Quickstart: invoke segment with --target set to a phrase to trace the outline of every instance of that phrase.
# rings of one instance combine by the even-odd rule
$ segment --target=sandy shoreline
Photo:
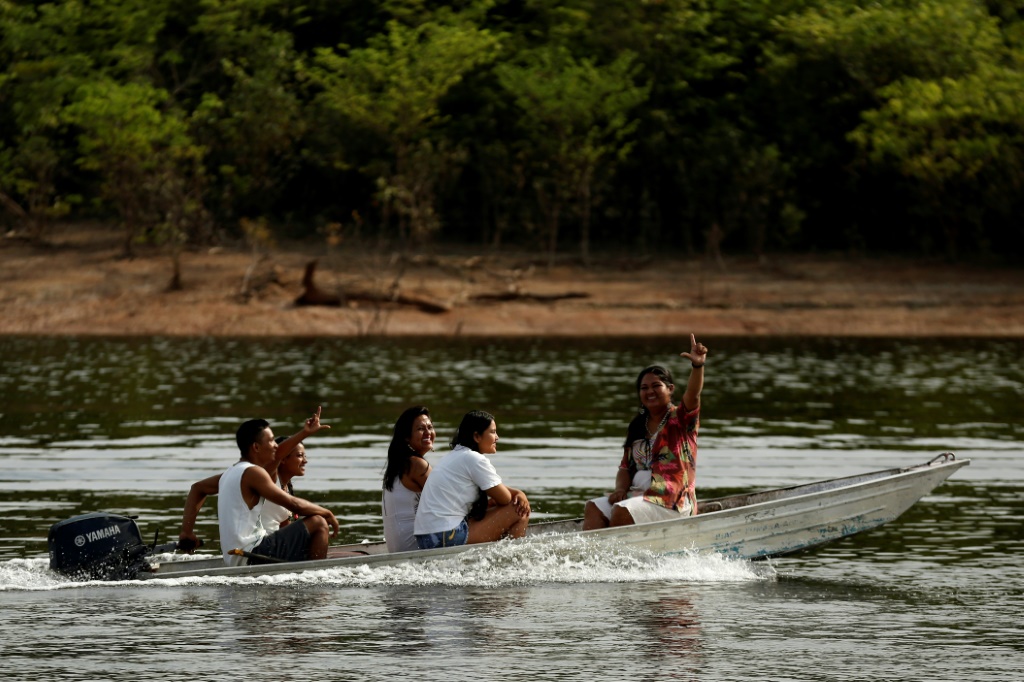
[[[0,335],[378,336],[635,336],[700,334],[706,336],[774,335],[1024,337],[1024,270],[889,259],[783,256],[759,264],[752,259],[728,259],[722,269],[697,259],[665,258],[645,262],[604,256],[587,268],[567,262],[548,269],[524,254],[401,257],[367,251],[326,252],[326,248],[306,247],[274,250],[254,267],[254,255],[240,250],[213,249],[182,256],[183,290],[169,293],[170,259],[145,248],[134,259],[121,259],[118,233],[108,230],[72,231],[52,233],[49,246],[37,247],[13,238],[0,239]],[[339,306],[297,306],[305,264],[318,259],[316,283],[323,292],[344,297]],[[410,304],[350,299],[353,294],[426,301],[443,312],[426,312]]]

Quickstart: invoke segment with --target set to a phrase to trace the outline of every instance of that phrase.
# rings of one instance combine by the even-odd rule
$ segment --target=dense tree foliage
[[[0,0],[0,206],[7,221],[39,239],[50,221],[67,218],[118,220],[124,227],[126,252],[142,239],[179,248],[243,233],[242,224],[271,224],[280,236],[327,232],[401,246],[515,244],[553,255],[608,250],[753,253],[827,251],[1024,255],[1024,2],[1017,0],[462,0],[447,3],[426,0]]]

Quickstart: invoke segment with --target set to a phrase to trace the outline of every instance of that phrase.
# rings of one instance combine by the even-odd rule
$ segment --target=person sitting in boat
[[[452,450],[434,466],[423,488],[415,519],[414,530],[418,546],[422,549],[496,541],[504,537],[518,538],[524,536],[529,521],[530,505],[524,493],[503,484],[488,456],[497,453],[498,434],[493,416],[483,411],[471,411],[464,416],[450,443]],[[481,491],[485,492],[490,504],[479,519],[468,516]]]
[[[275,458],[277,472],[267,469],[272,479],[276,478],[277,484],[290,495],[294,495],[294,490],[292,482],[294,478],[304,476],[308,460],[304,444],[300,442],[296,444],[291,452],[281,455],[282,446],[290,439],[286,436],[277,436],[274,441],[278,444],[278,454]],[[298,519],[297,515],[284,507],[265,499],[261,514],[261,518],[264,528],[269,532],[273,532],[288,524],[292,521]]]
[[[304,444],[294,442],[293,437],[281,436],[274,439],[278,444],[278,450],[274,462],[265,467],[273,480],[284,490],[294,495],[292,479],[304,475],[307,459]],[[221,473],[196,482],[191,486],[185,510],[195,509],[196,516],[208,497],[218,495]],[[265,501],[260,515],[263,526],[269,532],[274,532],[298,517],[292,512],[272,502]],[[183,521],[183,531],[179,538],[178,549],[191,553],[200,543],[194,532],[195,517],[189,522],[187,517]],[[292,442],[295,448],[289,452]],[[187,524],[188,532],[184,530]]]
[[[221,544],[225,562],[229,565],[242,565],[247,557],[250,563],[260,563],[263,557],[291,561],[326,558],[330,536],[338,533],[339,527],[334,514],[325,508],[289,494],[274,482],[267,469],[276,458],[279,446],[267,421],[255,418],[242,424],[235,435],[241,459],[220,475],[218,489],[218,512]],[[267,531],[262,522],[261,514],[264,501],[271,501],[302,517],[301,522],[290,523],[273,533]],[[193,529],[198,507],[191,492],[184,513],[180,539],[196,540]],[[320,424],[320,407],[305,423],[303,433],[307,435],[330,426]],[[242,550],[243,557],[234,555],[231,550]]]
[[[672,405],[674,385],[671,373],[663,366],[653,365],[642,370],[635,382],[642,409],[629,425],[613,492],[607,496],[588,501],[585,509],[583,530],[675,519],[696,514],[695,480],[700,401],[708,349],[690,334],[691,350],[679,355],[691,361],[691,371],[680,406]]]
[[[431,467],[424,457],[432,450],[436,434],[427,407],[413,406],[404,411],[395,423],[392,439],[388,449],[387,462],[383,477],[382,512],[385,540],[389,552],[409,551],[418,549],[414,531],[415,516],[424,485],[431,471]]]
[[[318,413],[306,421],[307,427],[290,437],[281,436],[274,439],[278,446],[274,460],[264,467],[273,480],[290,494],[294,494],[291,481],[295,476],[304,476],[307,459],[302,441],[317,431],[308,431],[314,423],[316,430],[331,428],[327,425],[319,424],[319,407]],[[199,512],[208,497],[217,495],[222,474],[217,474],[194,483],[191,487],[187,498],[178,545],[179,550],[192,553],[201,543],[194,532],[194,525]],[[268,532],[275,532],[295,518],[293,513],[281,506],[271,502],[265,502],[260,515],[262,524]]]

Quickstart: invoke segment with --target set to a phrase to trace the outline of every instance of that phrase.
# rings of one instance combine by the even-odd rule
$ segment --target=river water
[[[379,480],[391,426],[402,409],[417,402],[430,406],[442,444],[467,409],[494,412],[501,441],[494,463],[506,482],[529,493],[536,520],[578,517],[586,500],[612,485],[625,425],[636,406],[632,383],[639,368],[657,361],[685,373],[677,340],[250,340],[149,338],[0,338],[0,676],[13,680],[197,680],[259,677],[270,680],[385,680],[399,675],[432,679],[1017,680],[1024,669],[1024,465],[1024,410],[1024,342],[981,340],[702,339],[711,348],[702,411],[697,494],[710,497],[921,463],[946,450],[972,462],[889,526],[803,554],[755,564],[704,556],[657,557],[640,552],[600,551],[569,539],[543,554],[523,543],[502,543],[459,559],[422,566],[340,570],[258,579],[186,579],[140,583],[71,583],[48,572],[46,537],[50,524],[81,512],[106,510],[137,515],[145,536],[174,539],[187,486],[237,460],[233,431],[244,418],[267,417],[279,435],[294,432],[318,403],[332,429],[307,439],[309,467],[295,491],[335,511],[344,528],[339,542],[380,539]],[[209,504],[196,528],[216,548],[216,514]]]

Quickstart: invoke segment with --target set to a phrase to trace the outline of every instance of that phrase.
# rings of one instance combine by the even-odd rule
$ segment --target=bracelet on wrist
[[[691,366],[695,369],[704,367],[704,363],[700,364],[696,364],[691,362]]]

